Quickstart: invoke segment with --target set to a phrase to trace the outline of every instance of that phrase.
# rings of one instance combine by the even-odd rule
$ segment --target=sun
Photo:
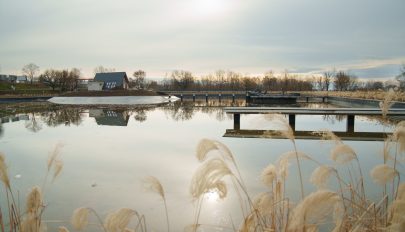
[[[227,0],[193,0],[193,3],[194,13],[199,16],[202,17],[217,16],[222,14],[226,11],[227,7]]]

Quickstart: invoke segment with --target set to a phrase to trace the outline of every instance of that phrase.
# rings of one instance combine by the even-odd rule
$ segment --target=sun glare
[[[204,17],[220,15],[220,14],[224,13],[227,8],[226,0],[194,0],[193,2],[194,12],[199,16]]]
[[[208,202],[217,202],[220,198],[219,194],[217,190],[212,190],[210,191],[206,193],[205,192],[205,197]]]

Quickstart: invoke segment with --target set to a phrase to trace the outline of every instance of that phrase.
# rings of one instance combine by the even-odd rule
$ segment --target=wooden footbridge
[[[234,121],[233,124],[233,129],[228,129],[224,136],[227,137],[262,137],[281,138],[283,137],[280,132],[275,130],[271,131],[257,130],[240,130],[240,114],[284,114],[288,115],[288,120],[290,125],[294,132],[296,138],[307,139],[319,139],[319,137],[311,131],[295,131],[295,121],[296,115],[347,115],[346,128],[346,132],[335,132],[340,138],[348,140],[382,140],[387,137],[387,133],[375,132],[354,132],[355,117],[356,115],[371,116],[382,116],[382,112],[380,108],[308,108],[286,107],[227,107],[223,110],[229,114],[233,114]],[[388,116],[405,116],[405,109],[391,109],[385,114]]]

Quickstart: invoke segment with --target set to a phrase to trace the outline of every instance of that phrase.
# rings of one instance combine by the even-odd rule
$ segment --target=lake
[[[224,137],[226,130],[233,128],[233,117],[223,112],[223,107],[232,105],[245,106],[244,101],[231,102],[225,101],[195,102],[190,101],[170,103],[158,106],[151,105],[139,107],[102,107],[97,108],[62,106],[45,103],[2,104],[2,118],[0,144],[0,152],[5,154],[12,185],[18,195],[23,208],[25,197],[33,186],[43,187],[46,208],[43,217],[51,231],[61,224],[71,229],[70,220],[73,211],[79,207],[92,207],[103,219],[108,213],[123,207],[134,209],[145,216],[149,231],[166,231],[166,221],[165,210],[162,198],[157,194],[146,190],[142,181],[146,176],[153,176],[159,179],[164,189],[166,198],[171,231],[182,231],[187,226],[193,223],[197,203],[192,198],[189,190],[192,177],[201,164],[196,157],[196,148],[200,141],[205,138],[219,141],[228,147],[232,153],[245,183],[247,191],[251,197],[269,189],[261,183],[260,174],[268,164],[275,163],[281,154],[294,150],[293,143],[287,139]],[[202,224],[201,231],[232,231],[232,226],[239,227],[243,220],[241,205],[238,194],[234,191],[229,177],[224,177],[229,189],[226,199],[219,199],[217,192],[209,192],[204,198],[198,223]],[[370,199],[380,199],[382,189],[370,179],[368,173],[375,166],[382,163],[383,141],[343,141],[357,153],[365,176],[366,193]],[[345,131],[346,124],[345,117],[297,115],[296,120],[296,131],[303,130],[315,131],[327,128],[334,131]],[[296,139],[297,150],[304,152],[322,164],[334,165],[330,158],[330,152],[334,145],[332,142],[310,139]],[[264,115],[241,115],[241,129],[258,130],[268,130],[281,129],[277,124]],[[367,117],[356,117],[355,131],[366,132],[392,132],[394,123],[384,124],[377,118]],[[286,191],[292,201],[298,200],[300,196],[298,172],[296,163],[290,162]],[[59,159],[63,162],[63,168],[59,176],[53,181],[50,173],[45,183],[48,158],[56,145],[60,147]],[[317,164],[303,159],[301,168],[305,184],[304,188],[306,195],[317,189],[308,181]],[[0,203],[4,214],[6,198],[2,188]],[[306,107],[329,107],[325,104],[305,104]],[[89,231],[97,231],[96,226],[90,226]],[[335,166],[345,171],[346,167]],[[91,216],[91,221],[96,222],[95,218]],[[333,189],[332,183],[328,186]]]

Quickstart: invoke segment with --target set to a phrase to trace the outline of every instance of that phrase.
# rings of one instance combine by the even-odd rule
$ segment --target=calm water
[[[196,146],[202,138],[216,139],[229,147],[236,159],[251,196],[267,190],[260,182],[260,172],[270,163],[274,163],[281,154],[293,150],[292,143],[286,139],[240,138],[223,137],[227,129],[233,129],[233,118],[223,113],[222,106],[231,104],[226,102],[211,102],[208,107],[204,102],[194,104],[193,102],[183,103],[178,102],[158,107],[149,106],[135,109],[115,108],[93,108],[61,107],[43,104],[15,105],[1,105],[2,110],[11,116],[2,117],[0,141],[0,151],[5,153],[13,186],[19,193],[22,202],[31,187],[36,185],[43,186],[48,156],[56,144],[64,144],[60,154],[65,166],[61,174],[52,184],[49,177],[45,191],[45,200],[47,205],[44,217],[51,229],[62,224],[70,228],[68,222],[74,209],[85,206],[93,208],[103,217],[109,212],[122,207],[132,208],[145,215],[149,231],[165,231],[166,226],[163,202],[158,195],[144,190],[141,179],[150,175],[157,177],[165,188],[172,231],[182,231],[184,227],[192,223],[195,206],[189,193],[190,179],[200,164],[195,157]],[[200,223],[205,224],[205,231],[227,231],[234,223],[237,227],[242,220],[238,200],[231,186],[228,186],[228,197],[223,200],[218,200],[215,194],[208,195],[203,206]],[[380,152],[383,148],[383,142],[375,141],[346,141],[358,154],[365,173],[383,161]],[[345,118],[317,116],[296,116],[296,130],[318,130],[326,128],[335,131],[345,131]],[[297,141],[298,149],[310,155],[321,163],[332,164],[329,156],[332,143],[302,139]],[[262,115],[241,115],[241,129],[251,129],[266,130],[277,129],[275,124]],[[364,117],[356,117],[355,131],[382,132],[392,131],[392,126],[384,126],[376,119]],[[294,162],[290,167],[290,174],[287,185],[289,195],[295,200],[299,194],[298,176]],[[366,178],[367,192],[370,198],[380,197],[380,191],[371,180]],[[303,161],[304,180],[308,180],[312,170],[316,167],[313,163]],[[306,194],[316,189],[308,182],[305,187]],[[4,208],[5,196],[2,188],[0,203]],[[313,104],[309,107],[328,107]]]

